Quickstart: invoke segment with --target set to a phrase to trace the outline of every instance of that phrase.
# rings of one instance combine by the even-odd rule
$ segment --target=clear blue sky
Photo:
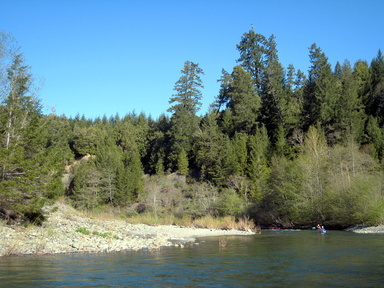
[[[380,49],[384,50],[384,0],[307,0],[297,1],[273,0],[269,1],[215,0],[174,1],[114,0],[0,0],[0,30],[11,33],[17,40],[34,75],[44,80],[39,96],[45,106],[54,106],[57,114],[72,117],[79,113],[89,118],[111,116],[117,113],[121,116],[134,111],[138,113],[142,112],[156,118],[170,107],[168,101],[172,94],[174,85],[181,75],[180,71],[186,60],[197,62],[204,71],[203,105],[200,114],[205,114],[219,91],[218,80],[224,67],[230,73],[239,56],[236,46],[240,41],[242,35],[253,26],[255,31],[266,36],[275,35],[281,63],[286,67],[290,64],[307,73],[309,66],[308,47],[315,41],[328,57],[331,65],[348,59],[353,65],[359,58],[370,62]]]

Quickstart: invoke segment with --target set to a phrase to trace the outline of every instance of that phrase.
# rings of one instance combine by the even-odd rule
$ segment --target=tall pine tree
[[[195,113],[200,109],[202,94],[201,89],[204,87],[200,76],[205,74],[198,64],[186,60],[183,70],[181,71],[182,75],[176,83],[174,89],[177,92],[170,98],[169,103],[173,105],[167,110],[173,113],[171,120],[170,136],[171,142],[171,148],[170,157],[172,168],[176,170],[177,164],[177,160],[180,154],[183,150],[189,155],[193,146],[193,140],[194,134],[197,130],[198,126],[198,119]]]
[[[246,71],[251,74],[252,78],[254,82],[254,87],[257,94],[259,94],[261,90],[262,84],[262,80],[264,72],[265,66],[265,58],[267,41],[266,37],[260,34],[255,33],[255,32],[252,28],[248,33],[244,33],[239,44],[237,46],[241,57],[237,60]]]
[[[285,132],[286,112],[288,108],[287,94],[284,90],[284,70],[278,58],[275,40],[274,36],[272,35],[267,42],[266,59],[266,65],[262,81],[261,97],[262,101],[262,114],[263,122],[268,131],[269,136],[273,145],[277,142],[277,138],[279,130],[284,131],[283,135],[285,136]]]

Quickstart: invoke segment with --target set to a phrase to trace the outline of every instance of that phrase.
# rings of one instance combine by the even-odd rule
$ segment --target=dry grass
[[[126,221],[132,224],[137,224],[158,225],[176,225],[185,227],[189,227],[193,226],[191,217],[187,216],[180,218],[173,215],[169,215],[161,216],[161,217],[148,213],[142,213],[144,214],[140,214],[126,218]]]
[[[233,229],[246,231],[251,230],[253,230],[255,227],[254,223],[249,218],[245,217],[236,220],[236,218],[232,216],[219,217],[205,216],[204,217],[197,219],[193,220],[193,225],[196,227],[214,229],[220,229],[231,230]]]
[[[243,218],[239,218],[237,222],[237,229],[246,231],[251,230],[259,230],[260,228],[255,226],[254,222],[248,217],[241,217]]]
[[[233,216],[215,217],[209,215],[194,219],[189,215],[178,217],[172,214],[159,216],[152,213],[147,213],[135,214],[131,216],[126,216],[126,211],[120,209],[109,205],[106,205],[91,211],[81,211],[73,209],[66,212],[70,215],[77,214],[77,215],[93,219],[106,220],[123,220],[133,224],[145,224],[154,226],[161,225],[176,225],[184,227],[192,227],[214,229],[231,230],[233,229],[246,231],[251,230],[255,230],[256,228],[252,220],[247,217],[243,217],[238,219]],[[67,204],[64,197],[62,197],[57,201],[62,204]]]
[[[148,213],[144,213],[142,214],[138,214],[124,219],[128,222],[132,224],[144,224],[156,226],[157,225],[176,225],[184,227],[192,227],[212,229],[232,230],[233,229],[246,231],[251,230],[255,230],[255,226],[252,220],[246,217],[238,219],[232,216],[218,217],[206,216],[192,220],[190,216],[177,217],[173,215],[158,216]]]
[[[89,218],[94,219],[109,221],[110,220],[125,220],[126,216],[125,218],[123,211],[116,207],[113,207],[109,205],[105,205],[93,210],[75,210],[78,211],[78,215]]]
[[[61,197],[59,197],[56,202],[60,204],[68,205],[66,204],[68,204],[65,197],[63,196]]]

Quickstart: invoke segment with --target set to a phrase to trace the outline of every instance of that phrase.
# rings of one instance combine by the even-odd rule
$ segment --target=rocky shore
[[[365,225],[356,225],[358,226],[354,226],[347,229],[345,230],[348,231],[363,234],[384,234],[384,225],[371,226]]]
[[[197,237],[202,237],[228,235],[250,235],[255,234],[250,231],[203,229],[199,228],[185,228],[171,225],[163,226],[150,226],[142,224],[130,224],[121,220],[110,220],[92,219],[84,216],[70,206],[60,203],[54,205],[46,208],[48,220],[44,222],[41,227],[31,226],[26,228],[18,226],[8,226],[4,224],[0,224],[0,257],[14,255],[23,255],[30,254],[34,255],[64,253],[93,252],[115,252],[127,250],[154,249],[158,249],[165,246],[178,246],[182,247],[188,243],[193,243]]]

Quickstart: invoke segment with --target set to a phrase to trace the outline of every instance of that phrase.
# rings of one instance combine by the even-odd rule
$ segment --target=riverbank
[[[255,234],[251,231],[229,230],[225,230],[194,228],[187,228],[170,225],[156,226],[152,226],[141,224],[130,224],[122,220],[92,219],[83,215],[71,207],[59,202],[52,206],[46,207],[47,219],[41,227],[35,226],[31,226],[26,228],[18,226],[8,226],[3,223],[0,226],[0,257],[14,255],[32,255],[85,252],[87,253],[110,252],[117,252],[126,250],[157,249],[166,246],[178,246],[182,247],[189,243],[193,244],[198,237],[203,237],[229,235],[250,235]]]

